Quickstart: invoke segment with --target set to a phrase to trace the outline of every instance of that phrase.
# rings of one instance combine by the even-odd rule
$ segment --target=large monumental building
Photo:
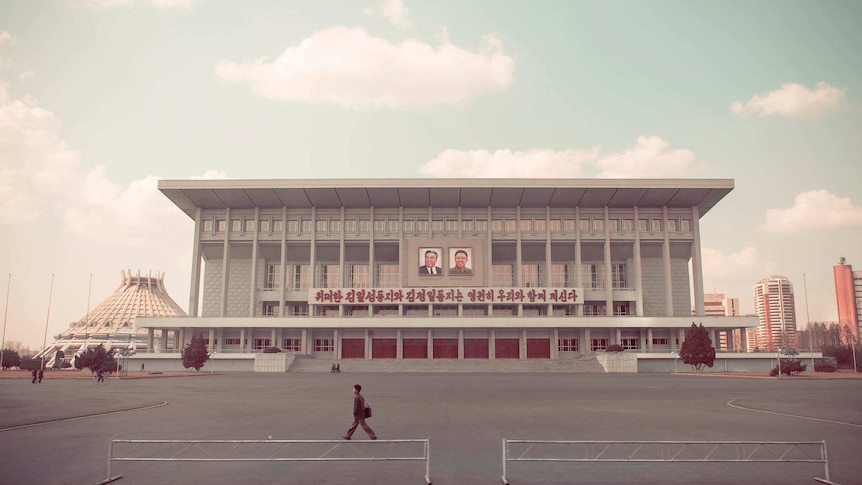
[[[693,319],[690,308],[715,338],[717,332],[756,326],[755,318],[705,317],[700,237],[701,220],[733,187],[733,180],[658,180],[368,179],[364,180],[207,180],[159,181],[159,190],[194,221],[192,270],[188,318],[145,318],[141,325],[149,328],[149,338],[175,331],[174,348],[181,348],[196,333],[203,335],[212,350],[221,353],[254,353],[271,346],[321,358],[467,359],[534,358],[567,359],[599,351],[614,343],[630,351],[677,352]]]
[[[839,324],[841,328],[848,327],[853,334],[857,344],[860,340],[860,330],[859,326],[862,319],[862,271],[853,271],[852,266],[846,263],[845,258],[841,257],[838,264],[833,267],[834,274]]]
[[[759,318],[759,325],[756,332],[757,345],[761,350],[774,351],[796,346],[796,328],[795,301],[792,284],[786,277],[778,275],[772,275],[759,281],[753,286],[755,310]]]

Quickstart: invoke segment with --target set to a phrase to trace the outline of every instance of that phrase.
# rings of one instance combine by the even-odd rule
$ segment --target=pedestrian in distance
[[[105,382],[104,381],[104,374],[102,370],[103,369],[98,369],[97,372],[97,383]]]
[[[44,371],[43,369],[39,369],[38,372],[38,383],[41,383],[44,376]]]
[[[364,431],[367,433],[371,440],[376,440],[377,437],[373,430],[369,427],[365,421],[367,418],[371,416],[370,409],[361,393],[362,386],[356,383],[353,387],[354,400],[353,409],[353,417],[354,419],[351,425],[343,439],[350,440],[357,427],[361,425]]]
[[[38,374],[38,370],[34,368],[32,371],[32,383],[36,383],[37,382]]]
[[[142,363],[141,366],[141,372],[145,372],[145,363]]]

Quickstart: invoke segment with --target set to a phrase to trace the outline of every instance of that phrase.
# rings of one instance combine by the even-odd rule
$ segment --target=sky
[[[5,340],[38,349],[107,297],[121,284],[121,270],[165,275],[166,289],[179,305],[188,309],[193,222],[156,190],[158,179],[474,178],[685,178],[734,179],[736,188],[701,219],[705,291],[738,298],[744,313],[753,313],[753,284],[771,273],[786,276],[794,283],[798,321],[836,321],[837,313],[832,268],[841,256],[862,270],[862,48],[862,1],[652,1],[312,0],[239,2],[228,0],[7,0],[0,2],[0,298],[4,311]]]

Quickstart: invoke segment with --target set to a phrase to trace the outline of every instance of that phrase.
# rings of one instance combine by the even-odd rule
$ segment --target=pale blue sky
[[[120,269],[166,271],[168,290],[181,306],[187,307],[192,225],[155,190],[155,180],[197,177],[272,178],[497,176],[733,178],[737,188],[702,220],[706,287],[740,299],[744,311],[753,312],[751,285],[771,273],[784,274],[796,285],[799,322],[805,322],[802,274],[806,273],[812,321],[836,319],[832,266],[842,255],[862,270],[862,144],[858,139],[862,85],[862,2],[517,1],[391,1],[64,0],[54,1],[8,0],[0,3],[0,254],[3,296],[9,272],[12,278],[6,339],[40,347],[47,320],[50,338],[86,313],[89,274],[93,274],[92,308],[120,284]],[[47,308],[51,274],[56,274],[50,316]]]

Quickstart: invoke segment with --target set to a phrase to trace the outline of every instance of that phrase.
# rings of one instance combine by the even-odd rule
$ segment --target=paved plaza
[[[862,380],[756,379],[704,376],[621,374],[295,374],[230,373],[187,377],[112,380],[108,386],[84,379],[47,379],[40,385],[25,379],[0,379],[0,484],[92,484],[106,478],[109,439],[160,439],[183,440],[340,439],[351,421],[352,385],[359,382],[375,413],[369,422],[381,439],[430,438],[431,476],[434,484],[500,484],[502,439],[617,440],[827,441],[832,480],[843,484],[862,483],[862,463],[858,452],[862,434]],[[208,463],[114,462],[111,472],[124,475],[116,484],[186,483],[215,484],[283,483],[300,484],[424,484],[423,462],[278,462]],[[718,464],[510,463],[508,476],[512,484],[597,483],[814,483],[813,477],[823,477],[822,464]],[[371,442],[360,428],[351,443],[357,453],[370,453],[387,443]],[[739,407],[770,411],[765,413],[728,406],[729,400]]]

